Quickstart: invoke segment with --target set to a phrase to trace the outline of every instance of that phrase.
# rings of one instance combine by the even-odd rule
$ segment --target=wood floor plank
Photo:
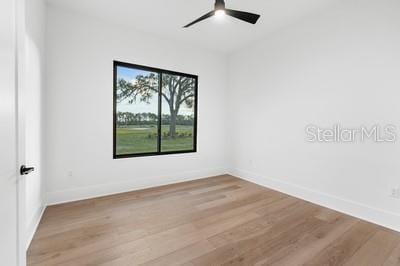
[[[366,243],[377,231],[377,226],[366,222],[361,221],[358,222],[349,230],[339,238],[333,242],[308,262],[304,265],[342,265],[346,263],[360,247]]]
[[[359,221],[355,219],[344,215],[335,220],[329,223],[324,224],[323,226],[312,232],[304,239],[298,242],[298,245],[294,248],[287,254],[277,259],[269,265],[280,266],[280,265],[291,266],[303,265],[308,262],[320,252],[337,239],[344,234]]]
[[[52,206],[47,208],[27,254],[29,265],[51,266],[56,265],[185,265],[282,265],[286,266],[305,265],[380,265],[391,266],[400,265],[400,234],[357,219],[248,182],[228,175],[215,177],[97,198]]]
[[[315,207],[305,202],[303,208],[300,208],[292,214],[280,220],[270,227],[266,232],[262,231],[258,234],[253,234],[243,238],[241,234],[237,236],[239,237],[225,243],[222,246],[211,252],[192,261],[196,265],[212,265],[217,257],[218,261],[215,263],[218,265],[226,263],[236,263],[243,264],[243,257],[246,256],[246,259],[253,260],[254,254],[260,246],[270,243],[277,239],[283,234],[291,229],[299,227],[301,224],[305,224],[308,217],[312,217],[312,213],[315,211]],[[235,255],[227,256],[221,256],[221,253],[232,253]],[[237,230],[239,228],[234,228],[230,232]],[[251,254],[248,258],[245,254]],[[311,226],[315,224],[307,223]],[[213,242],[211,237],[209,241]],[[314,218],[315,221],[318,220]]]
[[[386,260],[384,264],[382,265],[387,266],[400,266],[400,244],[395,248],[394,248],[389,256]]]
[[[277,234],[281,229],[284,230],[288,220],[297,219],[299,212],[302,217],[304,212],[306,213],[307,210],[299,207],[304,207],[305,203],[303,202],[298,204],[292,205],[291,208],[287,208],[281,211],[277,210],[269,215],[264,215],[250,222],[246,223],[242,225],[209,238],[209,240],[216,248],[220,247],[243,240],[258,236],[264,234],[270,230],[274,230]]]
[[[385,231],[380,230],[374,234],[374,236],[369,239],[351,258],[345,265],[346,266],[359,265],[368,266],[383,265],[389,256],[392,251],[400,242],[399,238],[395,235]]]
[[[194,259],[211,251],[215,248],[206,240],[201,241],[194,244],[166,255],[147,262],[140,265],[146,266],[159,266],[172,265],[170,266],[177,265],[182,265],[189,262]]]
[[[264,263],[269,265],[272,261],[269,261],[282,250],[289,248],[297,243],[303,236],[321,226],[324,223],[312,216],[307,218],[298,220],[300,222],[296,222],[296,226],[290,226],[290,230],[285,230],[276,236],[271,233],[277,229],[272,229],[266,234],[260,238],[258,237],[251,239],[256,241],[247,245],[253,246],[251,250],[247,250],[243,253],[243,248],[238,249],[239,256],[224,263],[224,265],[255,265],[258,263]],[[272,234],[272,238],[268,236]]]

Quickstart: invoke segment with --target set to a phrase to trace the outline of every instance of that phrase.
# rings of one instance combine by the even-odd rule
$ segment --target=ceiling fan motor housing
[[[221,10],[225,9],[225,1],[223,0],[216,0],[215,6],[215,10]]]

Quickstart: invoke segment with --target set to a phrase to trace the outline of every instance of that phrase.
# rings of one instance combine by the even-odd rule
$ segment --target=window
[[[119,62],[114,62],[114,158],[120,158],[155,155],[196,152],[197,118],[197,86],[198,80],[197,76],[154,68]]]

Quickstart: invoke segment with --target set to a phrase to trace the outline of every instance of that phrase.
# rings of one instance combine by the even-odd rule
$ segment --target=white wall
[[[83,16],[50,6],[48,7],[47,56],[47,87],[46,112],[46,168],[48,200],[51,203],[73,200],[122,191],[126,191],[173,182],[225,173],[226,169],[225,148],[225,116],[227,65],[226,58],[212,52],[197,50],[190,46],[157,38],[153,36]],[[113,138],[112,124],[113,120],[113,60],[117,60],[195,74],[199,75],[198,138],[198,153],[175,155],[112,160]]]
[[[252,46],[235,53],[230,59],[229,68],[231,127],[228,132],[232,133],[233,173],[251,180],[318,203],[400,230],[400,200],[389,197],[390,189],[400,185],[400,144],[357,143],[353,144],[306,143],[305,126],[311,124],[328,127],[338,123],[346,127],[370,126],[376,124],[384,125],[390,123],[397,125],[397,132],[400,133],[399,113],[400,81],[400,2],[396,0],[353,0],[338,2],[336,6],[322,13],[311,16],[283,30]]]
[[[25,69],[25,88],[26,93],[24,96],[25,100],[24,107],[26,112],[25,123],[25,146],[26,152],[25,157],[27,166],[35,166],[35,171],[30,174],[26,177],[26,198],[26,209],[27,243],[29,244],[38,223],[43,210],[44,202],[43,196],[44,180],[43,162],[42,158],[43,146],[44,123],[42,118],[43,114],[44,82],[45,24],[45,3],[41,0],[30,0],[26,2],[26,17],[25,56],[26,60]]]

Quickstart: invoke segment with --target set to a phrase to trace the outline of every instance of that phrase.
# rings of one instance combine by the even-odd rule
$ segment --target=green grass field
[[[130,127],[117,128],[116,145],[116,149],[117,155],[141,153],[146,153],[157,152],[157,126],[128,126]],[[161,151],[163,152],[174,151],[193,150],[193,126],[183,126],[177,125],[177,135],[185,135],[185,136],[173,138],[166,137],[162,137],[161,145]],[[162,125],[162,136],[168,133],[169,129],[169,125]]]

